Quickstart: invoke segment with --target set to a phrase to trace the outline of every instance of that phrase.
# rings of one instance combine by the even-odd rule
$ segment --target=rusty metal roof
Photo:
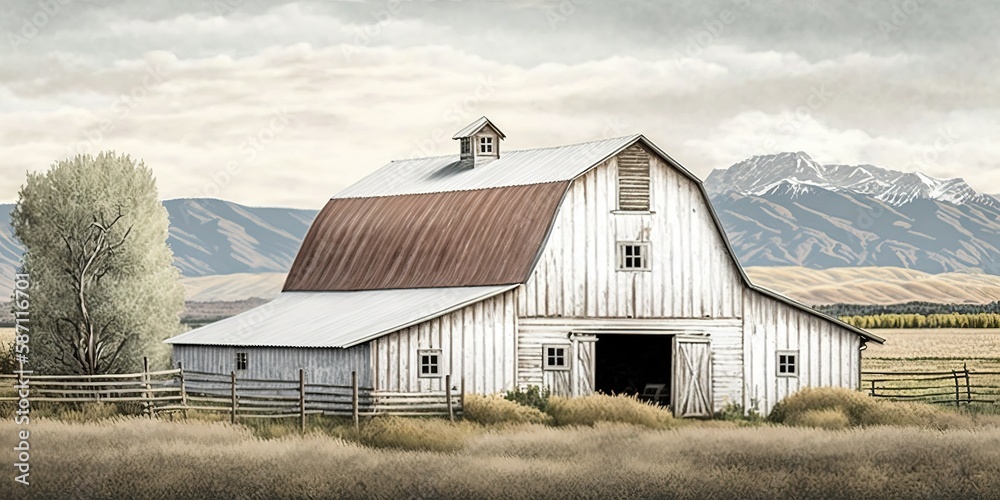
[[[526,282],[541,251],[569,183],[565,181],[488,189],[366,198],[339,198],[330,200],[317,217],[304,240],[285,282],[284,291],[363,290],[398,288],[459,287],[512,284]]]
[[[282,292],[275,300],[247,312],[206,325],[166,340],[167,344],[261,346],[284,347],[350,347],[378,337],[440,316],[512,289],[515,285],[489,287],[441,288],[339,292]]]
[[[456,191],[567,181],[574,179],[640,139],[640,134],[624,137],[550,148],[503,152],[499,159],[473,168],[470,162],[461,163],[458,155],[394,161],[384,166],[337,194],[334,198],[353,198]]]

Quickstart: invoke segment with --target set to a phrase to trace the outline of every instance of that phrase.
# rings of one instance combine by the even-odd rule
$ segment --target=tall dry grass
[[[873,398],[857,391],[839,388],[807,388],[779,402],[768,417],[769,421],[794,426],[816,427],[830,429],[844,428],[854,426],[910,426],[942,430],[947,429],[967,429],[984,426],[1000,426],[1000,416],[960,412],[928,404],[887,401]]]
[[[1000,491],[1000,430],[991,427],[966,430],[930,431],[917,428],[877,427],[830,431],[772,426],[717,429],[688,427],[660,432],[635,426],[598,424],[594,427],[553,428],[539,425],[475,433],[459,448],[444,453],[369,448],[334,437],[316,434],[267,440],[256,437],[249,429],[224,423],[169,422],[130,418],[86,424],[44,420],[31,423],[32,472],[30,489],[10,483],[0,490],[0,498],[477,498],[990,498]],[[16,429],[11,422],[0,422],[0,448],[11,450]]]
[[[675,420],[666,408],[642,401],[633,396],[617,395],[613,396],[597,393],[586,396],[576,397],[551,397],[545,412],[552,416],[554,424],[562,426],[571,425],[581,425],[592,426],[598,423],[622,423],[642,426],[654,429],[665,429],[675,425]]]

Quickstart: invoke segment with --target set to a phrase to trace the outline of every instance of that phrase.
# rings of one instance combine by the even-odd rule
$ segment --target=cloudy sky
[[[868,2],[735,0],[654,2],[588,1],[336,1],[176,0],[168,2],[130,2],[111,0],[0,0],[0,149],[0,202],[13,202],[26,171],[42,170],[66,156],[111,149],[144,159],[156,173],[162,198],[213,196],[251,205],[318,208],[333,194],[392,159],[456,153],[452,133],[484,114],[505,130],[507,150],[549,146],[642,132],[699,176],[756,154],[803,150],[822,163],[867,163],[939,177],[963,177],[979,192],[1000,193],[1000,92],[996,3],[923,0]]]

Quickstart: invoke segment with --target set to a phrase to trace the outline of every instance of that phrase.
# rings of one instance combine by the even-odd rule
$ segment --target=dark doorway
[[[595,389],[607,394],[641,394],[647,384],[665,384],[663,404],[670,403],[669,393],[671,385],[672,336],[649,334],[645,335],[627,334],[599,334],[596,346]]]

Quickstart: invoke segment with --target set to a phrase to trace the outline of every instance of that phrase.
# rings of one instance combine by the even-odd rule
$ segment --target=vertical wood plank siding
[[[371,363],[373,367],[375,388],[379,390],[409,392],[444,391],[444,375],[451,374],[454,386],[459,387],[464,376],[466,392],[491,393],[512,389],[515,383],[516,301],[516,290],[512,290],[426,322],[381,337],[371,342]],[[421,349],[441,349],[441,377],[428,378],[419,376],[419,362],[416,352]]]
[[[795,309],[753,290],[747,289],[745,293],[744,324],[747,339],[744,345],[745,375],[745,407],[756,406],[761,412],[768,413],[778,401],[805,387],[829,386],[857,389],[861,357],[859,336],[853,332],[823,319]],[[777,352],[781,349],[798,351],[799,373],[796,377],[777,376]]]
[[[173,345],[173,363],[182,362],[185,369],[215,373],[228,374],[236,368],[235,361],[237,352],[247,352],[247,370],[237,370],[237,378],[260,379],[276,379],[298,381],[298,369],[305,369],[307,383],[350,385],[352,371],[357,371],[359,385],[369,387],[372,383],[370,364],[371,358],[369,344],[364,344],[346,349],[338,348],[304,348],[182,345]]]
[[[650,156],[650,169],[652,213],[611,213],[617,208],[615,186],[619,160],[613,158],[579,178],[570,186],[537,266],[526,283],[519,298],[519,316],[524,317],[711,318],[732,318],[742,316],[742,284],[740,276],[710,215],[707,204],[697,184],[655,156]],[[651,243],[651,271],[616,272],[616,241],[647,241]]]

